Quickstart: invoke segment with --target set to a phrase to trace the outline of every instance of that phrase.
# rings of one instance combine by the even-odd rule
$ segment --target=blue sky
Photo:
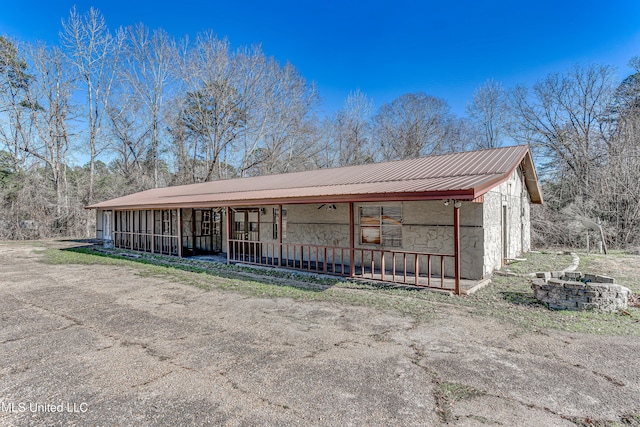
[[[405,93],[421,91],[447,100],[455,113],[462,114],[475,89],[488,78],[494,78],[508,87],[518,84],[530,85],[552,72],[562,71],[577,63],[602,63],[617,66],[622,79],[632,71],[625,65],[631,57],[640,54],[640,0],[524,1],[347,1],[212,1],[198,0],[172,1],[100,0],[90,1],[38,0],[26,3],[13,0],[0,0],[0,33],[28,41],[41,40],[56,43],[61,19],[66,18],[74,3],[82,13],[92,5],[102,12],[111,28],[143,22],[150,28],[161,27],[177,37],[210,29],[221,37],[227,37],[233,46],[261,44],[265,52],[281,62],[290,61],[307,80],[315,81],[323,100],[324,111],[329,113],[340,108],[349,92],[358,88],[371,97],[376,108]]]

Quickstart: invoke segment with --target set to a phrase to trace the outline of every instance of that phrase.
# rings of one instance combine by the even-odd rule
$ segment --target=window
[[[360,222],[361,236],[360,243],[386,246],[393,247],[400,247],[402,243],[402,211],[400,206],[368,206],[360,208]]]
[[[279,214],[279,209],[274,207],[273,212],[273,239],[278,239],[278,226],[279,222],[278,218]],[[287,210],[283,208],[282,227],[282,238],[284,239],[286,238],[287,222]]]
[[[205,236],[209,236],[211,232],[211,211],[202,211],[202,225],[201,223],[202,231],[202,235]]]

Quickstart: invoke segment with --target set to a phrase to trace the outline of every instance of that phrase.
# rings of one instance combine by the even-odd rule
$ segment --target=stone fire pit
[[[590,274],[583,274],[579,272],[544,272],[537,274],[537,278],[532,280],[532,287],[535,298],[544,303],[550,308],[555,309],[578,310],[591,310],[614,311],[627,308],[629,298],[632,293],[628,288],[615,283],[615,279],[610,277]]]

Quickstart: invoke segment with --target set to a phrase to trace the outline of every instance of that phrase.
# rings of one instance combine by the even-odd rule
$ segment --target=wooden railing
[[[355,277],[418,286],[454,290],[454,280],[445,281],[445,270],[454,271],[455,256],[451,254],[443,254],[362,248],[353,248],[319,245],[253,241],[229,239],[230,250],[228,254],[230,262],[240,262],[248,264],[279,267],[286,267],[318,273]],[[353,272],[350,264],[353,250]]]
[[[138,233],[127,231],[113,231],[114,239],[113,241],[114,247],[119,248],[146,252],[169,255],[179,255],[178,240],[178,236],[152,234],[148,233]]]

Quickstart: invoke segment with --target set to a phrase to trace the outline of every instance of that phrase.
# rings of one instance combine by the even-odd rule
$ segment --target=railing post
[[[282,227],[283,225],[283,205],[281,204],[279,205],[278,206],[278,236],[279,258],[279,266],[283,266],[282,261],[282,245],[283,241],[282,237],[283,231]]]
[[[354,214],[354,206],[353,202],[349,202],[349,218],[350,252],[349,256],[350,260],[350,276],[352,279],[355,275],[355,256],[354,249],[355,245]]]
[[[182,255],[182,223],[181,208],[177,208],[177,223],[178,221],[177,227],[178,237],[177,241],[178,247],[178,255],[181,259]]]
[[[232,221],[231,214],[231,209],[230,207],[226,207],[227,229],[227,240],[227,264],[230,264],[232,248],[231,247],[231,233],[232,229],[231,222]]]
[[[455,202],[454,205],[454,269],[455,291],[455,295],[460,295],[460,202]]]

